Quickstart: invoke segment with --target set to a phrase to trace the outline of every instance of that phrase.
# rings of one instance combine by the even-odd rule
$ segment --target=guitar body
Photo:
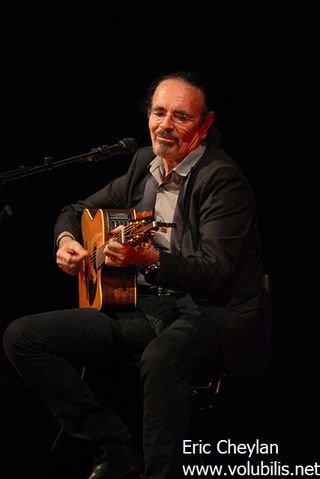
[[[83,245],[88,251],[88,257],[84,263],[83,269],[79,274],[79,307],[84,308],[89,307],[104,311],[118,311],[133,310],[136,305],[137,294],[136,281],[136,268],[116,268],[106,267],[104,260],[103,248],[109,236],[111,230],[120,225],[127,225],[130,221],[135,219],[136,215],[135,210],[94,210],[86,209],[83,211],[81,224],[83,240]]]

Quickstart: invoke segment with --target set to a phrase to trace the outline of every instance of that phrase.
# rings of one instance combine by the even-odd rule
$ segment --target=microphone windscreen
[[[119,142],[122,146],[123,144],[123,153],[125,154],[129,154],[133,153],[137,150],[138,146],[138,144],[135,138],[125,138],[119,141]]]

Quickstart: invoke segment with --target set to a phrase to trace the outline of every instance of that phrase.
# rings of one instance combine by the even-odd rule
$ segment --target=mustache
[[[163,129],[159,129],[155,132],[155,136],[162,136],[160,137],[171,139],[175,141],[176,142],[178,142],[178,140],[176,136],[171,133],[167,131],[161,130]]]

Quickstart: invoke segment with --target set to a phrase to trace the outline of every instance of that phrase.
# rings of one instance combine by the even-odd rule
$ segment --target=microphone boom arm
[[[137,143],[135,139],[131,138],[127,138],[122,140],[121,140],[115,145],[109,147],[105,145],[100,147],[91,149],[91,151],[83,154],[67,158],[54,162],[51,157],[45,157],[42,165],[29,166],[22,165],[16,169],[0,174],[0,186],[12,181],[25,177],[37,174],[46,171],[50,171],[56,168],[75,163],[96,162],[109,158],[114,155],[121,154],[125,155],[127,154],[134,153],[137,148]]]

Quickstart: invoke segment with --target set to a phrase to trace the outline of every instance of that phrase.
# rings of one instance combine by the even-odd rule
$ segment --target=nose
[[[172,114],[168,113],[166,114],[165,114],[161,120],[160,125],[163,129],[167,130],[171,130],[174,128],[174,124]]]

